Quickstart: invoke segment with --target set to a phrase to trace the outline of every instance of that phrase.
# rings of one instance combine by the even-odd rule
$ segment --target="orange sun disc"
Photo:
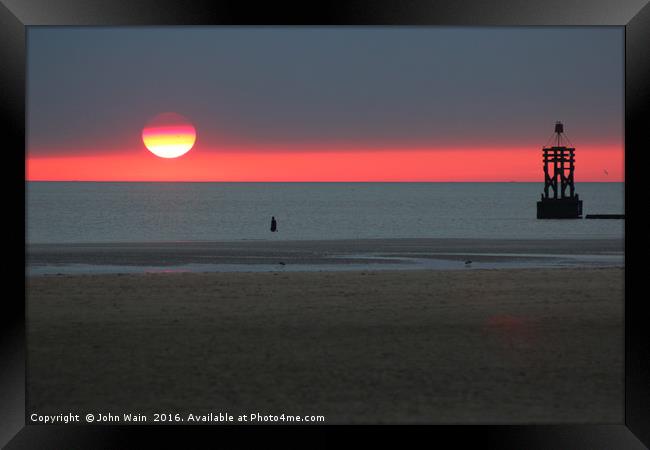
[[[185,154],[194,146],[196,139],[196,130],[190,121],[182,115],[171,112],[166,112],[156,116],[148,122],[142,131],[142,139],[144,144],[149,151],[155,155],[164,158],[176,158]]]

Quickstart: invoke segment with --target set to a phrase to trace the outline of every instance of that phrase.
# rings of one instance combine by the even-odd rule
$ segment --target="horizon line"
[[[56,182],[63,183],[69,182],[76,183],[121,183],[540,183],[544,184],[544,180],[525,181],[527,180],[495,180],[491,181],[479,180],[380,180],[339,180],[335,181],[319,180],[315,181],[303,180],[277,180],[273,181],[265,180],[240,180],[236,181],[218,180],[33,180],[25,179],[25,182],[47,182],[52,183]],[[584,180],[580,181],[575,181],[575,184],[586,183],[624,183],[625,180]]]

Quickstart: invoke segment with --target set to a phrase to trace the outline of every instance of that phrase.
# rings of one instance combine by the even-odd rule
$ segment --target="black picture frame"
[[[291,2],[283,6],[275,1],[251,5],[246,1],[115,0],[0,0],[0,112],[2,116],[5,171],[2,181],[5,201],[16,200],[11,207],[5,206],[5,238],[12,244],[10,253],[2,257],[3,277],[7,284],[0,314],[0,443],[8,448],[133,448],[135,440],[146,439],[147,446],[156,441],[170,445],[199,436],[219,445],[224,436],[237,438],[240,445],[251,437],[264,437],[286,427],[270,426],[106,426],[26,425],[25,384],[25,201],[25,133],[26,27],[40,25],[104,26],[125,25],[392,25],[546,26],[551,25],[605,26],[625,26],[625,236],[625,421],[619,424],[598,424],[499,426],[430,426],[370,427],[314,426],[290,427],[302,437],[325,444],[332,431],[343,432],[360,431],[373,440],[390,441],[386,431],[408,431],[433,444],[449,439],[456,444],[471,444],[483,447],[539,449],[543,448],[606,449],[643,448],[650,445],[650,365],[650,343],[644,330],[650,318],[641,287],[641,274],[632,261],[640,261],[640,202],[634,200],[642,195],[640,157],[649,141],[650,129],[644,111],[650,104],[650,7],[647,0],[596,0],[588,3],[578,0],[519,1],[423,0],[353,0],[345,2]]]

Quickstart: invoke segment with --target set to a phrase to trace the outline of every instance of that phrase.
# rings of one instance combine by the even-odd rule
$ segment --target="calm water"
[[[546,238],[620,238],[624,232],[624,220],[536,220],[536,204],[542,190],[542,183],[145,183],[27,182],[27,240],[31,243],[169,241],[206,240],[264,240],[443,237],[466,238]],[[576,183],[576,190],[584,201],[583,214],[624,213],[624,183]],[[278,221],[278,233],[269,233],[270,218],[273,214]]]

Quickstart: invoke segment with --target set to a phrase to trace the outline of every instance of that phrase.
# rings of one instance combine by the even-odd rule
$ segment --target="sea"
[[[245,183],[83,182],[26,182],[26,243],[103,243],[267,240],[322,240],[400,238],[586,239],[624,238],[624,220],[536,220],[536,203],[540,198],[544,183]],[[583,202],[583,214],[624,214],[624,183],[576,183],[576,190]],[[277,219],[278,232],[270,233],[271,216]]]

